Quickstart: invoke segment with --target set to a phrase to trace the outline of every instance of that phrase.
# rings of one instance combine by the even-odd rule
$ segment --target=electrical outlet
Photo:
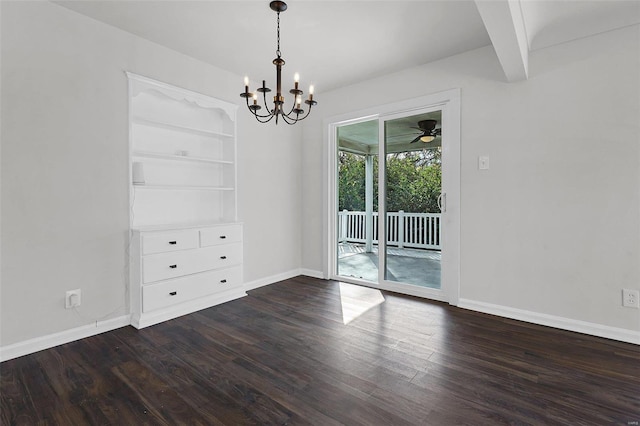
[[[622,305],[625,307],[636,308],[640,308],[640,291],[636,290],[628,289],[623,289],[622,292],[623,298]]]
[[[76,290],[71,290],[66,292],[65,301],[65,307],[66,309],[70,309],[81,305],[81,289],[74,289]]]

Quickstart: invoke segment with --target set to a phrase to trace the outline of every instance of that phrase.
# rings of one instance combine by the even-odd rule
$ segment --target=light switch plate
[[[488,170],[490,165],[489,160],[489,156],[479,156],[478,161],[478,166],[479,170]]]

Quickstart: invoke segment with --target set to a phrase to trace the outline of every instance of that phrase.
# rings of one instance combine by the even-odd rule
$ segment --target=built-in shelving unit
[[[222,164],[227,164],[232,165],[233,161],[215,159],[209,158],[188,156],[180,155],[164,154],[152,152],[133,152],[133,157],[154,158],[163,159],[167,160],[176,161],[187,161],[202,162]]]
[[[169,225],[175,223],[191,223],[195,225],[206,223],[229,223],[237,221],[236,154],[235,121],[237,106],[221,100],[133,74],[128,74],[130,83],[131,192],[132,213],[131,218],[131,228],[152,225]]]
[[[130,144],[130,222],[133,236],[131,246],[131,305],[133,325],[139,328],[245,295],[242,285],[242,226],[237,221],[236,150],[236,115],[237,105],[128,72],[129,82]]]
[[[232,187],[201,186],[172,185],[142,185],[137,187],[138,189],[151,190],[181,190],[204,191],[232,191],[236,189]]]
[[[174,130],[190,133],[213,137],[219,137],[232,138],[235,136],[233,134],[218,132],[220,131],[214,131],[207,129],[197,128],[173,123],[158,121],[150,119],[139,117],[133,117],[133,122],[137,124],[146,125],[165,129]]]

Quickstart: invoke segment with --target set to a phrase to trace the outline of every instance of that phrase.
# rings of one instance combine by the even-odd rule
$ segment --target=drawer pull
[[[178,295],[177,294],[177,292],[175,291],[173,291],[168,294],[172,296]]]
[[[177,243],[177,241],[169,241],[169,244],[172,245],[176,245]]]
[[[227,281],[228,280],[224,279],[219,282],[223,283],[226,283]]]
[[[221,234],[220,239],[226,239],[226,235],[222,235]]]
[[[220,256],[220,259],[224,260],[225,259],[228,257],[224,256]]]
[[[169,265],[169,267],[173,269],[177,268],[177,265]]]

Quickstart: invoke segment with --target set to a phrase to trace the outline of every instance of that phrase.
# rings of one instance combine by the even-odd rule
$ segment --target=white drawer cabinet
[[[183,231],[158,233],[149,235],[144,235],[142,238],[142,254],[147,255],[157,253],[162,253],[188,249],[194,249],[198,248],[199,236],[198,230],[192,229]]]
[[[161,280],[173,278],[180,276],[202,272],[209,270],[240,264],[242,263],[242,247],[241,243],[229,244],[168,253],[156,254],[142,257],[142,277],[145,284]]]
[[[230,225],[226,225],[207,228],[200,230],[200,242],[203,247],[225,244],[242,241],[242,227],[238,224],[234,224]]]
[[[241,275],[241,267],[238,266],[219,270],[208,271],[200,274],[189,275],[184,277],[160,282],[156,284],[142,287],[142,312],[152,312],[155,310],[168,307],[173,306],[179,303],[186,302],[209,295],[228,290],[242,288]]]
[[[132,324],[137,328],[141,328],[241,297],[245,295],[242,283],[242,266],[243,256],[241,224],[234,223],[197,228],[173,229],[134,230],[131,248],[131,298]]]

